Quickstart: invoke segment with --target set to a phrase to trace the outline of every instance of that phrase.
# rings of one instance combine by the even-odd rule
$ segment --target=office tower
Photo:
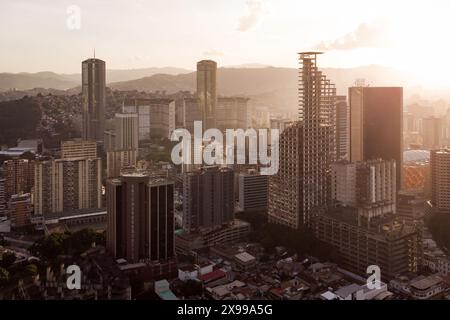
[[[303,124],[302,165],[301,179],[303,196],[300,202],[302,206],[301,221],[308,226],[310,217],[313,212],[328,205],[330,200],[329,179],[329,169],[330,163],[336,159],[336,152],[335,133],[336,127],[335,114],[336,90],[334,86],[318,68],[316,61],[318,52],[305,52],[300,54],[299,97],[299,119]]]
[[[114,120],[115,135],[115,139],[114,150],[138,150],[138,144],[139,140],[138,113],[116,113]]]
[[[443,118],[433,117],[429,117],[422,119],[422,132],[423,144],[424,148],[431,149],[438,149],[444,146],[445,136],[445,126]]]
[[[106,185],[107,203],[107,248],[114,257],[126,259],[130,263],[142,261],[158,261],[171,259],[174,255],[174,184],[164,179],[154,179],[144,174],[130,173],[117,178],[108,180]]]
[[[268,207],[268,218],[269,222],[284,225],[296,229],[303,223],[302,207],[303,193],[302,185],[303,159],[303,123],[296,122],[285,129],[280,136],[279,143],[279,171],[274,175],[269,176]]]
[[[31,195],[28,193],[24,194],[17,194],[12,196],[8,202],[8,210],[11,221],[11,225],[14,227],[23,227],[29,225],[32,212]]]
[[[27,193],[30,192],[33,185],[34,171],[34,162],[30,160],[26,159],[11,159],[13,160],[8,160],[3,163],[4,174],[5,180],[5,184],[6,200],[8,201],[11,196],[15,194]]]
[[[216,112],[216,122],[217,128],[223,132],[227,129],[242,129],[246,130],[248,127],[248,108],[247,104],[249,99],[242,97],[219,97],[217,101]]]
[[[99,59],[92,58],[82,62],[82,117],[83,121],[82,126],[82,137],[84,140],[103,141],[105,128],[105,115],[106,93],[106,71],[105,62]]]
[[[388,213],[395,213],[396,207],[396,164],[394,160],[382,160],[380,159],[361,162],[357,162],[351,163],[347,161],[342,161],[331,164],[332,188],[332,200],[339,205],[356,209],[358,214],[368,219],[384,215]]]
[[[402,158],[403,150],[402,130],[403,100],[403,88],[399,87],[350,87],[349,92],[350,120],[350,162],[363,161],[374,159],[395,160],[397,169],[397,189],[399,190],[402,186],[402,168],[403,162]]]
[[[316,215],[311,222],[317,239],[326,243],[333,248],[336,258],[336,262],[344,269],[357,274],[363,277],[367,277],[367,266],[376,265],[381,268],[381,278],[385,281],[410,272],[418,272],[422,257],[422,230],[420,225],[409,224],[393,219],[376,218],[369,221],[362,222],[362,218],[358,215],[356,211],[349,208],[339,208],[327,213]]]
[[[137,160],[137,153],[138,153],[136,149],[132,149],[128,150],[115,150],[107,152],[107,178],[119,177],[123,168],[130,167],[135,167]]]
[[[257,170],[253,169],[246,172],[239,174],[239,205],[240,209],[244,211],[251,210],[266,210],[268,201],[268,175],[261,175]]]
[[[197,97],[199,102],[199,106],[202,114],[203,130],[206,130],[210,128],[216,128],[216,107],[217,103],[216,82],[217,63],[215,61],[207,60],[202,60],[197,63]]]
[[[0,217],[3,217],[7,215],[7,207],[6,188],[6,180],[2,178],[0,178]]]
[[[232,220],[234,212],[234,174],[232,169],[225,167],[209,166],[188,172],[183,175],[183,229],[189,233],[206,229],[213,229],[218,228]]]
[[[97,158],[97,143],[94,141],[89,141],[78,139],[79,140],[63,141],[61,144],[61,156],[63,159],[78,158]]]
[[[396,214],[402,219],[410,223],[420,221],[424,218],[425,212],[425,200],[424,193],[421,191],[412,190],[408,191],[403,190],[398,193],[397,198],[397,207]]]
[[[431,202],[434,211],[441,213],[450,213],[450,189],[449,185],[450,177],[450,149],[442,149],[440,150],[435,150],[431,151],[430,161],[431,173]]]
[[[106,152],[111,151],[115,149],[116,135],[116,133],[114,129],[110,129],[112,130],[106,130],[104,133],[104,149]]]
[[[154,138],[165,138],[170,139],[171,134],[175,127],[175,102],[173,99],[161,98],[153,99],[141,99],[125,100],[123,104],[123,112],[128,113],[138,113],[139,141],[147,141]]]
[[[349,113],[347,101],[345,96],[337,96],[336,99],[336,156],[336,160],[348,160],[349,138]]]
[[[35,166],[34,201],[34,211],[36,215],[42,215],[54,213],[65,213],[102,208],[102,167],[100,158],[73,158],[69,159],[62,159],[42,161],[37,161]]]

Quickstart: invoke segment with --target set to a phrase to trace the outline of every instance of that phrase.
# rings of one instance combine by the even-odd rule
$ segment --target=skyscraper
[[[444,118],[440,117],[427,117],[422,120],[422,128],[423,146],[428,149],[438,149],[444,146],[445,136],[445,125]]]
[[[350,162],[371,160],[380,158],[384,160],[396,160],[397,189],[399,190],[402,186],[403,142],[402,138],[403,112],[403,88],[399,87],[349,87],[350,125]]]
[[[210,60],[202,60],[197,63],[197,97],[199,101],[199,105],[202,115],[203,126],[203,130],[206,130],[210,128],[216,128],[216,107],[217,101],[216,84],[216,80],[217,62]]]
[[[435,211],[442,213],[450,213],[450,149],[442,149],[440,150],[433,150],[430,156],[431,178],[431,203]]]
[[[312,216],[317,212],[327,207],[330,201],[330,164],[336,157],[335,111],[336,91],[334,86],[318,68],[316,62],[318,52],[302,52],[300,56],[299,85],[299,120],[283,130],[279,143],[279,153],[280,163],[278,173],[269,177],[269,222],[281,224],[294,228],[298,228],[302,225],[309,226]]]
[[[232,169],[225,167],[220,168],[217,166],[208,166],[185,173],[183,177],[183,228],[188,232],[198,231],[201,229],[215,229],[232,220],[234,212],[234,174]]]
[[[144,174],[132,173],[107,181],[107,248],[114,257],[126,259],[129,263],[141,261],[159,261],[171,259],[174,255],[174,187],[172,183],[164,179],[150,177]]]
[[[299,54],[300,58],[299,91],[299,119],[303,124],[302,167],[302,183],[301,187],[303,194],[303,198],[301,202],[302,207],[302,214],[301,221],[308,226],[311,215],[318,209],[328,206],[330,198],[330,163],[336,159],[336,137],[335,133],[336,127],[335,114],[336,90],[334,86],[318,68],[317,63],[317,52],[304,52]]]
[[[82,62],[82,117],[83,121],[82,126],[82,136],[84,140],[103,141],[105,125],[106,72],[105,62],[99,59],[91,58]]]

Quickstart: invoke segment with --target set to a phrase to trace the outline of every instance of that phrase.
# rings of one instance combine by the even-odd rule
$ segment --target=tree
[[[0,268],[0,286],[4,286],[5,285],[9,282],[10,276],[9,272],[5,269],[1,267]]]
[[[24,269],[24,273],[29,276],[34,276],[38,274],[38,267],[34,264],[28,264]]]
[[[16,260],[17,259],[16,255],[12,252],[6,251],[8,252],[3,253],[2,258],[0,262],[0,267],[7,269],[11,267]]]

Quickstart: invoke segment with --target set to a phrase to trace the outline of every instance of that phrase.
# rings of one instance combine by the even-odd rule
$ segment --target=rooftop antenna
[[[94,55],[93,56],[95,60],[95,46],[94,48]]]

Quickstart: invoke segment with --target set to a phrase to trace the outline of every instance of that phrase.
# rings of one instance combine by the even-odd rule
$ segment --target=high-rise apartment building
[[[97,158],[97,145],[96,141],[90,141],[84,140],[78,139],[80,140],[63,141],[61,144],[61,156],[63,159],[78,158]]]
[[[153,99],[141,99],[125,100],[123,104],[123,111],[126,113],[138,113],[138,127],[139,141],[147,141],[153,138],[165,138],[170,139],[171,134],[175,128],[175,102],[173,99],[161,98],[157,98]]]
[[[34,161],[26,159],[12,159],[4,162],[3,167],[5,180],[5,187],[6,201],[8,201],[11,196],[17,194],[25,193],[29,193],[33,185],[34,173]]]
[[[395,160],[397,169],[397,190],[401,189],[402,185],[403,145],[402,133],[403,117],[403,87],[365,87],[361,86],[349,88],[350,126],[350,162],[371,160],[374,159]]]
[[[430,157],[431,179],[431,203],[435,211],[442,213],[450,213],[450,149],[441,149],[439,150],[432,150]]]
[[[107,248],[114,257],[126,259],[130,263],[141,261],[148,261],[152,262],[172,259],[174,255],[174,188],[173,183],[161,178],[156,179],[140,173],[130,173],[117,178],[108,180],[106,189],[107,199]]]
[[[331,164],[332,198],[336,204],[347,207],[351,207],[357,210],[358,214],[368,219],[390,213],[395,213],[396,209],[396,164],[394,160],[378,160],[351,163],[346,161],[342,161]]]
[[[8,210],[11,221],[11,226],[16,227],[23,227],[29,225],[31,217],[32,211],[31,195],[28,192],[23,194],[18,194],[14,195],[9,199],[8,204]]]
[[[234,174],[232,169],[226,167],[208,166],[185,173],[183,177],[183,229],[188,232],[193,232],[205,229],[215,229],[231,221],[234,216]]]
[[[139,132],[138,113],[116,113],[114,119],[115,137],[114,150],[137,150],[139,141]]]
[[[349,144],[349,111],[346,96],[336,96],[336,142],[336,160],[348,160]]]
[[[106,93],[106,69],[105,62],[99,59],[91,58],[82,62],[82,117],[83,121],[82,126],[82,137],[84,140],[103,141],[105,128],[105,115]]]
[[[253,169],[246,172],[240,173],[238,178],[239,190],[239,206],[241,210],[266,210],[268,201],[268,175],[261,175],[257,170]]]
[[[216,109],[217,101],[216,82],[217,62],[210,60],[202,60],[197,63],[197,97],[199,102],[199,106],[201,111],[203,124],[203,130],[206,130],[210,128],[216,128]]]
[[[65,213],[86,210],[98,209],[102,208],[102,167],[100,158],[71,158],[69,159],[63,159],[40,161],[36,162],[34,177],[34,211],[36,215],[42,215],[54,213]]]
[[[6,189],[6,181],[4,178],[0,178],[0,217],[3,217],[7,215],[7,208]]]

